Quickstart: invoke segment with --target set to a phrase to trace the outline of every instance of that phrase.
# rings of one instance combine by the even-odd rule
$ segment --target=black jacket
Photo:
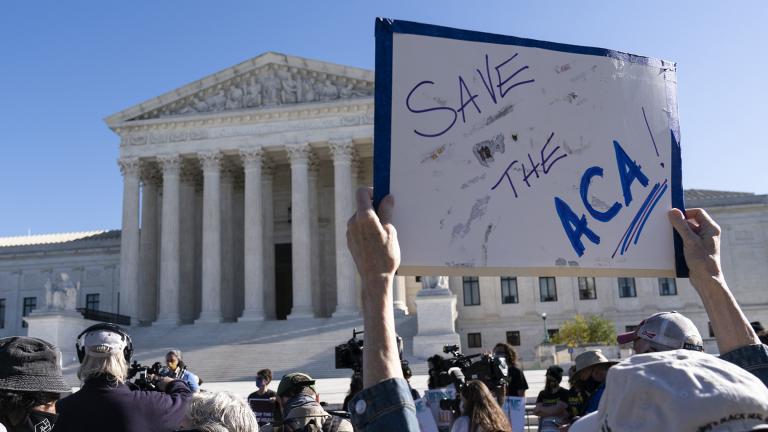
[[[178,428],[184,416],[187,403],[192,394],[187,384],[179,380],[174,380],[166,386],[165,392],[135,390],[125,384],[113,384],[104,379],[93,379],[86,382],[79,391],[57,402],[56,406],[58,417],[53,432],[170,432]]]

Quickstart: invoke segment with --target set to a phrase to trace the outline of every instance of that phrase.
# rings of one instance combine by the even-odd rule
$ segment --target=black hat
[[[60,361],[61,355],[58,349],[53,345],[41,339],[26,337],[10,337],[0,339],[0,389],[18,391],[61,393],[72,391],[70,387],[63,380]]]
[[[754,321],[750,323],[753,329],[756,333],[760,333],[765,331],[765,329],[761,323],[760,321]]]
[[[546,376],[550,376],[559,380],[562,380],[563,375],[564,371],[560,366],[556,365],[552,365],[547,368],[546,372]]]

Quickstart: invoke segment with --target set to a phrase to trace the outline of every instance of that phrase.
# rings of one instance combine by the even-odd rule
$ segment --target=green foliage
[[[566,321],[561,325],[558,333],[552,339],[552,343],[559,344],[564,344],[573,347],[589,344],[599,344],[612,345],[616,344],[616,333],[614,323],[598,315],[576,315],[572,320]]]

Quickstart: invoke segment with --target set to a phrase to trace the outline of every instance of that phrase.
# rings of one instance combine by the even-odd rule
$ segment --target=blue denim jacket
[[[383,381],[357,394],[349,403],[352,422],[356,431],[374,432],[409,431],[419,431],[415,406],[407,380],[400,378],[391,378]]]
[[[750,372],[757,377],[768,387],[768,346],[761,344],[755,344],[741,347],[721,355],[720,358],[736,365]]]

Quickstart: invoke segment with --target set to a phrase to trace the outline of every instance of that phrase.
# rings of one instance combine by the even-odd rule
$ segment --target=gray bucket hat
[[[61,355],[58,349],[53,345],[41,339],[26,337],[10,337],[0,339],[0,389],[16,391],[63,393],[73,390],[63,380],[60,361]]]

